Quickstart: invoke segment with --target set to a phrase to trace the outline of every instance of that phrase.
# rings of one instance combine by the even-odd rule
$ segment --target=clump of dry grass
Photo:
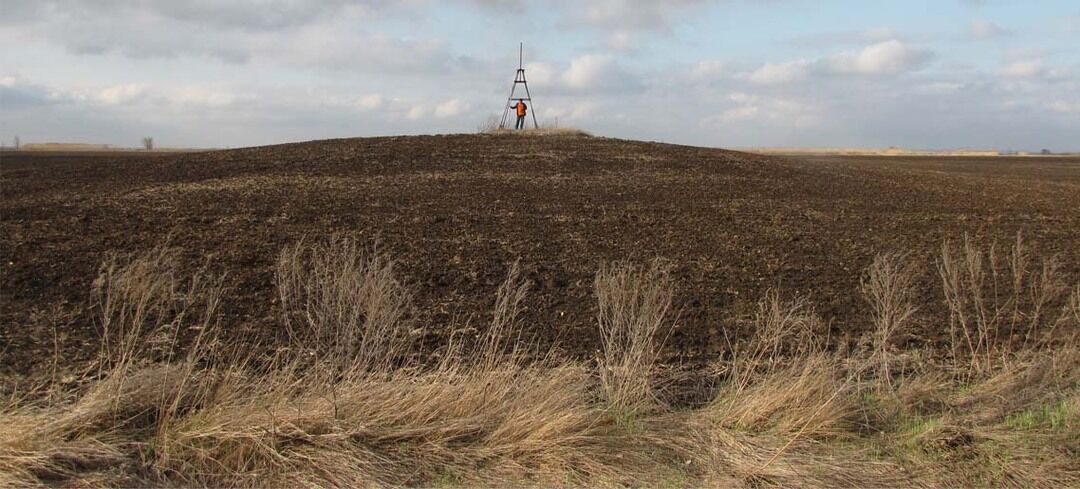
[[[660,347],[673,328],[672,303],[674,288],[667,263],[654,260],[650,265],[643,267],[625,263],[605,265],[597,272],[594,287],[599,308],[597,322],[602,343],[602,355],[599,359],[600,385],[606,401],[618,412],[631,413],[643,408],[654,400],[651,395],[650,384]]]
[[[854,390],[851,375],[844,372],[844,364],[824,350],[824,344],[816,334],[822,323],[805,297],[786,298],[772,289],[758,303],[752,322],[754,333],[747,338],[729,339],[731,357],[720,367],[724,380],[713,400],[695,415],[705,422],[712,468],[702,479],[710,485],[738,487],[815,487],[849,485],[855,480],[863,484],[892,485],[903,484],[906,480],[895,465],[871,460],[857,450],[832,448],[825,449],[822,442],[844,436],[855,408],[851,395]]]
[[[509,137],[593,137],[590,133],[581,129],[562,127],[551,127],[529,128],[522,130],[516,130],[504,128],[500,129],[496,127],[492,130],[488,131],[480,131],[486,134]]]
[[[842,462],[843,458],[859,458],[854,451],[836,459],[813,449],[813,441],[839,437],[849,429],[849,419],[856,410],[852,398],[852,374],[844,374],[843,364],[823,349],[823,344],[814,332],[822,324],[805,298],[784,299],[777,291],[769,291],[759,303],[754,320],[755,333],[741,343],[731,346],[732,357],[723,370],[728,372],[726,381],[703,412],[712,423],[712,437],[725,449],[716,455],[725,470],[718,476],[726,483],[796,485],[813,485],[817,482],[836,482],[852,474],[855,468]],[[895,482],[895,468],[889,468],[880,479]],[[864,468],[864,478],[871,473]],[[823,479],[813,478],[813,472]]]
[[[393,272],[393,262],[374,250],[366,249],[349,236],[340,235],[317,243],[300,242],[284,247],[277,260],[275,275],[283,322],[289,334],[291,345],[316,358],[321,365],[338,365],[344,370],[359,372],[387,372],[404,359],[414,338],[411,319],[412,293],[398,281]]]

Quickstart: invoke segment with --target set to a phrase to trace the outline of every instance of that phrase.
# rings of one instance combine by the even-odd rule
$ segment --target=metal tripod
[[[528,109],[531,113],[534,124],[534,128],[538,129],[535,108],[532,104],[532,101],[525,76],[525,71],[523,68],[523,43],[519,43],[519,67],[516,74],[499,126],[500,130],[505,128],[512,109],[518,101],[527,101],[529,106]],[[515,93],[519,84],[522,85],[525,91],[525,97],[515,97]]]

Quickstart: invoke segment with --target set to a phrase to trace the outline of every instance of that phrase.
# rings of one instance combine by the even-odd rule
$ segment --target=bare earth
[[[744,323],[739,320],[767,288],[810,294],[830,324],[834,344],[851,341],[869,327],[865,306],[855,293],[863,269],[877,252],[907,249],[930,262],[944,239],[961,239],[965,233],[1007,244],[1019,233],[1041,253],[1059,253],[1072,283],[1080,276],[1080,158],[878,157],[809,156],[785,159],[719,150],[601,138],[457,135],[333,140],[225,151],[179,154],[3,153],[0,167],[0,363],[6,373],[30,373],[54,362],[81,365],[97,352],[97,327],[87,298],[99,265],[108,252],[135,252],[167,243],[182,249],[193,265],[207,258],[214,269],[227,271],[235,289],[227,306],[226,331],[270,344],[283,333],[276,330],[272,263],[284,244],[341,232],[358,234],[399,260],[398,270],[415,292],[427,349],[437,347],[452,329],[483,323],[509,263],[519,259],[534,287],[527,304],[528,329],[543,345],[557,345],[571,355],[591,356],[597,347],[591,279],[602,261],[664,258],[674,263],[681,320],[669,344],[668,361],[698,363],[723,352],[724,330],[737,334]],[[921,324],[906,342],[937,342],[943,333],[940,324]],[[923,308],[939,310],[941,299],[926,287]],[[931,268],[921,278],[927,285],[939,279]]]

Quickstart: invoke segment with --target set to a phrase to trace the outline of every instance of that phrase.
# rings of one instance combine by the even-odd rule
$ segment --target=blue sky
[[[336,137],[475,131],[487,118],[500,113],[516,67],[517,41],[526,42],[526,66],[540,121],[585,129],[600,135],[724,147],[778,146],[1042,149],[1080,151],[1080,2],[1068,1],[943,0],[939,1],[619,0],[526,2],[519,0],[238,0],[234,1],[94,0],[45,1],[0,0],[0,137],[9,142],[17,134],[25,142],[72,141],[134,146],[147,134],[163,146],[230,147]]]

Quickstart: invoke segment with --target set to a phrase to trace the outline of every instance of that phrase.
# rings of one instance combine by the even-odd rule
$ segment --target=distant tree
[[[1049,155],[1053,153],[1050,150],[1046,149],[1042,149],[1040,153],[1040,154],[1045,155]]]
[[[14,138],[14,150],[20,150],[21,145],[21,141],[20,137],[16,135]]]
[[[143,137],[142,142],[144,149],[148,151],[152,151],[154,146],[154,142],[152,137]]]

